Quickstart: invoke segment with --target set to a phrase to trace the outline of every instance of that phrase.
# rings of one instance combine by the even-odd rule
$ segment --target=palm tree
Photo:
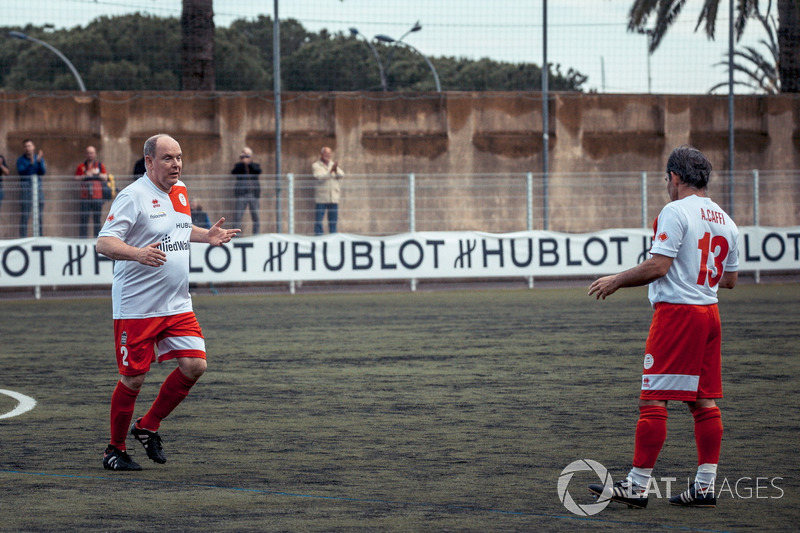
[[[800,43],[800,0],[778,0],[778,22],[777,39],[779,59],[778,66],[781,92],[790,93],[800,92],[800,46],[796,43]],[[634,0],[629,15],[628,31],[637,32],[653,31],[650,46],[650,54],[656,50],[667,31],[679,15],[687,0]],[[721,0],[704,0],[695,30],[705,23],[705,32],[710,39],[714,38],[717,15]],[[736,40],[740,39],[748,20],[758,14],[758,0],[737,0],[737,16],[734,24]],[[649,18],[654,15],[656,19],[652,28],[648,28]]]
[[[734,59],[733,70],[744,75],[745,81],[734,80],[734,84],[744,86],[761,93],[772,94],[780,93],[780,79],[778,70],[779,58],[779,50],[775,35],[777,26],[774,17],[757,12],[754,18],[759,20],[769,40],[762,39],[758,42],[770,52],[771,58],[765,58],[759,50],[749,46],[734,51]],[[711,93],[728,85],[727,80],[714,86],[708,91]],[[727,59],[716,64],[728,67],[729,63]],[[770,0],[766,12],[770,13],[772,4]],[[737,62],[737,59],[745,62]]]
[[[182,39],[182,81],[181,85],[183,90],[215,90],[214,50],[215,26],[214,24],[212,0],[183,0],[181,21]]]

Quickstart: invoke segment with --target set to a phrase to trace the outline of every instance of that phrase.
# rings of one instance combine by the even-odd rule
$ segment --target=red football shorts
[[[717,304],[703,306],[663,303],[656,303],[646,346],[640,398],[644,400],[665,400],[694,401],[701,398],[722,398],[721,361],[721,327]]]
[[[122,319],[114,320],[114,332],[117,360],[120,374],[132,376],[148,372],[152,363],[182,357],[206,358],[204,338],[201,329],[193,312],[189,312],[170,316],[139,319]]]

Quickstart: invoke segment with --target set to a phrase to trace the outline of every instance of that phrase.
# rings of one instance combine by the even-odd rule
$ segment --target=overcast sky
[[[627,33],[627,16],[632,0],[548,0],[548,62],[560,64],[564,72],[570,67],[590,77],[584,89],[602,92],[629,93],[706,93],[711,86],[727,79],[726,68],[714,65],[724,60],[728,41],[728,3],[722,0],[715,41],[709,41],[702,30],[694,31],[701,0],[689,0],[678,21],[649,61],[648,71],[647,36]],[[280,0],[278,17],[298,19],[309,31],[347,32],[353,26],[370,39],[377,33],[399,38],[419,20],[423,30],[408,35],[404,40],[430,58],[449,56],[477,59],[488,57],[499,61],[543,63],[543,0]],[[84,26],[96,17],[141,12],[163,17],[180,17],[181,0],[0,0],[3,26],[16,26],[53,24],[58,27]],[[235,19],[274,15],[274,0],[214,0],[216,26],[227,26]],[[751,21],[742,44],[754,44],[765,35],[758,22]]]

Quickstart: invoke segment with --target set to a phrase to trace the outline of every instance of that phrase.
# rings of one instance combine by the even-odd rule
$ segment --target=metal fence
[[[579,233],[616,228],[649,227],[667,200],[663,171],[620,173],[568,174],[551,173],[547,176],[538,173],[453,175],[427,174],[380,175],[348,175],[343,179],[337,231],[368,236],[386,235],[417,231],[480,231],[500,233],[528,230],[544,230]],[[753,171],[712,174],[708,193],[741,225],[800,226],[800,171]],[[288,174],[283,176],[262,175],[258,214],[261,233],[313,234],[315,181],[312,176]],[[70,176],[45,176],[41,236],[77,238],[81,232],[81,206],[78,183]],[[231,227],[236,218],[232,175],[183,175],[192,199],[199,200],[213,223],[224,215]],[[18,177],[12,176],[3,180],[4,198],[0,207],[0,239],[20,238],[20,185]],[[38,204],[34,200],[24,236],[32,236],[38,221]],[[245,235],[253,233],[253,223],[249,209],[240,223]],[[132,182],[133,176],[116,176],[120,189]],[[101,225],[107,215],[111,202],[104,202],[99,215]],[[87,222],[87,236],[96,236],[91,216]]]

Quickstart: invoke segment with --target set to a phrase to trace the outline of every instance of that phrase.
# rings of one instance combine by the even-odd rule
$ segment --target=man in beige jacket
[[[332,160],[333,151],[328,147],[323,147],[320,154],[320,159],[312,164],[312,173],[316,180],[315,203],[315,214],[314,235],[323,235],[322,221],[327,210],[328,216],[329,232],[332,234],[337,232],[338,210],[338,204],[341,192],[340,181],[345,172],[339,167],[337,162]]]

